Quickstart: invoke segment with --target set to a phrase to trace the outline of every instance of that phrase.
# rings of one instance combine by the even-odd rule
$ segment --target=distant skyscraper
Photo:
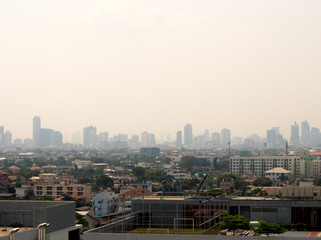
[[[305,121],[301,123],[301,129],[302,143],[306,145],[309,144],[310,140],[310,126],[306,120]]]
[[[39,116],[35,116],[33,119],[33,143],[34,147],[40,147],[41,145],[40,141],[41,121]]]
[[[141,146],[143,147],[147,147],[151,146],[151,137],[149,133],[145,131],[142,133],[141,134]]]
[[[130,145],[133,147],[138,147],[139,145],[139,135],[132,135],[130,142]]]
[[[40,131],[40,147],[44,147],[53,146],[54,144],[54,131],[53,129],[45,128],[41,128]]]
[[[101,145],[101,143],[107,143],[109,138],[109,135],[107,131],[103,132],[102,131],[99,135],[99,145]]]
[[[4,145],[7,146],[7,147],[12,145],[12,136],[11,132],[7,131],[4,133]]]
[[[97,134],[96,127],[90,126],[89,127],[85,127],[83,130],[83,145],[84,147],[91,146],[96,146],[97,144]]]
[[[313,127],[311,128],[310,139],[310,143],[315,146],[315,145],[319,145],[320,143],[320,129]]]
[[[215,146],[220,146],[220,133],[215,133],[215,131],[212,135],[212,141]]]
[[[228,129],[224,129],[222,130],[221,131],[221,145],[225,147],[227,147],[229,142],[231,142],[231,131]]]
[[[277,138],[277,131],[276,133],[275,129],[269,129],[271,130],[267,130],[267,143],[271,146],[272,144],[272,146],[276,144]]]
[[[2,126],[0,126],[0,146],[3,146],[4,144],[4,127]]]
[[[186,124],[184,128],[184,145],[187,146],[191,146],[193,142],[193,136],[192,125],[190,124]]]
[[[290,143],[293,144],[297,145],[300,144],[299,128],[299,126],[295,121],[294,125],[291,126],[291,134]]]
[[[182,146],[182,131],[178,131],[176,134],[176,146]]]
[[[54,135],[53,144],[54,147],[59,148],[62,146],[63,142],[63,136],[61,132],[59,131],[54,131]]]

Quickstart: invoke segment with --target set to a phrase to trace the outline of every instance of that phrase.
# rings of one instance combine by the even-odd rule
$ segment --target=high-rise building
[[[149,147],[151,144],[151,138],[149,133],[145,131],[141,133],[141,146],[144,147]]]
[[[310,143],[315,146],[315,145],[319,145],[320,143],[320,129],[313,127],[311,128],[310,139]]]
[[[108,132],[107,131],[103,131],[105,132],[101,132],[99,135],[98,140],[98,144],[100,147],[102,143],[106,144],[108,142],[109,136]]]
[[[193,142],[193,136],[192,125],[190,124],[186,124],[184,128],[184,145],[187,146],[191,146]]]
[[[6,131],[4,134],[4,145],[7,146],[7,147],[12,145],[12,135],[10,131]]]
[[[53,129],[45,128],[41,128],[40,131],[40,146],[38,147],[44,147],[53,146],[54,142],[54,131]]]
[[[4,144],[4,127],[2,126],[0,126],[0,146],[3,146]]]
[[[228,145],[231,141],[231,131],[229,129],[225,129],[225,128],[221,130],[221,145],[225,147],[229,146]]]
[[[300,143],[299,128],[299,126],[295,121],[294,125],[291,126],[291,132],[290,143],[295,145],[299,145]]]
[[[84,147],[91,146],[96,146],[97,144],[97,134],[96,127],[90,126],[89,127],[85,127],[83,130],[83,145]]]
[[[309,123],[305,120],[305,121],[301,123],[301,130],[302,142],[304,145],[308,145],[310,141],[310,127]]]
[[[63,140],[63,136],[61,132],[59,131],[54,131],[54,133],[53,146],[59,148],[62,146]]]
[[[272,146],[276,145],[277,137],[277,132],[273,129],[269,129],[271,130],[267,130],[267,143],[271,146]]]
[[[176,136],[176,146],[182,146],[182,131],[177,131]]]
[[[220,133],[213,132],[215,133],[212,134],[212,141],[215,146],[220,146]]]
[[[41,131],[40,133],[41,129],[41,121],[39,116],[35,116],[33,119],[33,143],[34,147],[39,147],[41,146],[40,139]]]

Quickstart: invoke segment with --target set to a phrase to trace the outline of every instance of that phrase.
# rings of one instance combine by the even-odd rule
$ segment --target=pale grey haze
[[[311,126],[321,127],[320,99],[321,75],[321,0],[302,1],[292,0],[218,0],[175,0],[127,0],[106,0],[6,1],[0,2],[0,50],[1,112],[0,125],[13,132],[13,137],[32,137],[32,116],[41,116],[42,126],[60,130],[71,140],[72,133],[82,131],[83,127],[93,125],[100,131],[107,130],[110,134],[121,133],[133,134],[144,131],[167,134],[171,133],[172,137],[188,123],[193,124],[193,133],[200,133],[207,129],[219,132],[223,128],[231,128],[233,136],[244,136],[255,133],[265,136],[267,130],[276,125],[287,138],[290,134],[290,125],[307,119]]]

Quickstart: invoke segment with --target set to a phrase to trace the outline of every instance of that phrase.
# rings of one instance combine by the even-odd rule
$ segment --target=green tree
[[[247,230],[251,228],[250,224],[248,223],[251,222],[243,217],[245,216],[237,215],[231,215],[226,212],[223,212],[224,215],[222,219],[223,221],[219,223],[218,224],[221,229],[225,229],[232,230],[234,235],[236,229],[242,229]]]
[[[268,236],[270,233],[279,234],[284,233],[286,230],[279,225],[281,224],[275,223],[268,223],[264,221],[260,221],[259,224],[258,228],[254,231],[256,232],[259,233],[266,233]]]
[[[82,224],[84,228],[87,228],[89,225],[88,221],[84,218],[84,216],[78,213],[76,213],[76,221],[78,224]]]
[[[205,167],[210,166],[210,164],[208,160],[204,158],[199,158],[192,156],[184,156],[180,162],[179,164],[182,168],[191,169],[193,167]]]
[[[144,180],[145,172],[145,168],[138,166],[136,168],[135,166],[132,170],[133,174],[138,178],[138,181],[142,181]]]
[[[254,186],[259,186],[263,187],[264,186],[269,187],[267,186],[272,186],[273,183],[272,182],[269,178],[261,177],[259,178],[257,178],[253,183]]]

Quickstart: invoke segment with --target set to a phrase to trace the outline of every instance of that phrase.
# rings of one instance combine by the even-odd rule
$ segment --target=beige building
[[[244,174],[248,172],[252,172],[260,175],[261,176],[265,176],[265,172],[270,170],[274,168],[282,168],[291,171],[292,174],[300,174],[300,157],[294,156],[266,156],[244,157],[240,157],[232,157],[230,163],[230,169],[231,173],[236,174]]]
[[[282,168],[274,168],[265,172],[265,177],[268,178],[273,181],[283,181],[290,180],[292,175],[292,172],[288,170],[286,170]]]
[[[47,197],[58,198],[65,194],[72,197],[76,199],[82,200],[86,202],[90,202],[91,198],[91,186],[83,184],[35,184],[34,187],[34,191],[35,195],[37,198],[47,196]]]

